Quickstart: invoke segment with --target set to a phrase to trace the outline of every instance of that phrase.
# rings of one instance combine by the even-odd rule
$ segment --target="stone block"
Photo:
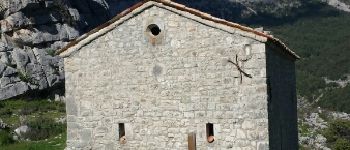
[[[245,129],[254,129],[255,127],[255,125],[253,121],[248,120],[244,120],[242,124],[242,128]]]
[[[238,129],[236,130],[237,134],[236,132],[236,138],[239,139],[245,139],[246,138],[246,134],[244,130],[240,129]]]
[[[86,143],[90,143],[92,138],[92,129],[82,129],[80,132],[80,137],[81,141]]]
[[[257,144],[257,148],[255,149],[260,150],[268,150],[269,148],[268,143],[266,142],[258,142]]]

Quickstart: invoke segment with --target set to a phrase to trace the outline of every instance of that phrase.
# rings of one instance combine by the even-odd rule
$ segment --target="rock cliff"
[[[62,67],[62,61],[59,57],[54,55],[55,51],[59,49],[72,40],[96,26],[108,20],[116,14],[120,10],[136,2],[136,0],[118,2],[114,0],[17,0],[4,0],[0,2],[0,27],[1,31],[0,52],[0,100],[6,99],[22,95],[38,93],[38,91],[45,91],[44,94],[51,94],[52,91],[62,93],[62,91],[56,91],[62,89],[64,81],[64,75]]]

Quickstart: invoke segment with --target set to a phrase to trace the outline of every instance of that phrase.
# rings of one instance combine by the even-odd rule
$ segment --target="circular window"
[[[154,36],[156,36],[160,34],[161,33],[161,29],[156,25],[154,24],[152,24],[148,26],[147,31],[148,32]]]

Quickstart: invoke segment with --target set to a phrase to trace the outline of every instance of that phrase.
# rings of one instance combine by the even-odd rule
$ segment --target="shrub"
[[[0,109],[0,116],[10,116],[14,113],[10,110],[12,109],[6,108],[2,108],[4,109]]]
[[[20,115],[29,115],[37,111],[38,110],[37,107],[30,107],[27,105],[25,105],[20,111]]]
[[[336,120],[332,122],[331,122],[329,126],[323,133],[323,135],[327,138],[327,142],[329,146],[334,148],[332,149],[341,150],[348,150],[350,147],[350,121],[342,120]]]
[[[14,142],[9,133],[4,130],[0,129],[0,146],[6,145],[10,144]]]
[[[31,121],[29,121],[28,125],[30,129],[27,133],[24,134],[24,138],[37,141],[38,140],[43,140],[57,135],[64,132],[66,128],[66,126],[65,124],[57,123],[53,119],[41,116],[35,120]]]
[[[324,91],[324,96],[316,103],[320,106],[327,109],[335,110],[343,112],[350,113],[350,100],[349,102],[350,96],[350,85],[345,86],[347,87],[341,88],[335,88]]]
[[[21,107],[20,114],[23,115],[29,115],[38,112],[43,112],[56,111],[64,113],[65,111],[65,104],[62,102],[52,102],[45,100],[31,100],[33,101],[28,101],[24,103],[23,104]]]
[[[350,142],[348,140],[344,139],[337,139],[337,140],[332,147],[332,149],[337,150],[350,150]]]
[[[0,102],[0,109],[5,107],[4,103],[2,102]]]
[[[50,56],[54,57],[56,52],[54,49],[49,48],[47,49],[46,50],[47,54]]]
[[[22,79],[20,80],[28,83],[32,83],[30,82],[32,81],[29,74],[25,72],[20,71],[18,74],[20,79]]]

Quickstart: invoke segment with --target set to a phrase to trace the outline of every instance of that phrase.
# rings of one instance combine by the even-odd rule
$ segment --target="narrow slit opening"
[[[125,132],[125,124],[123,123],[119,123],[119,140],[121,144],[125,144],[126,143]]]
[[[211,123],[207,123],[206,125],[207,137],[207,141],[210,143],[214,142],[214,125]]]

